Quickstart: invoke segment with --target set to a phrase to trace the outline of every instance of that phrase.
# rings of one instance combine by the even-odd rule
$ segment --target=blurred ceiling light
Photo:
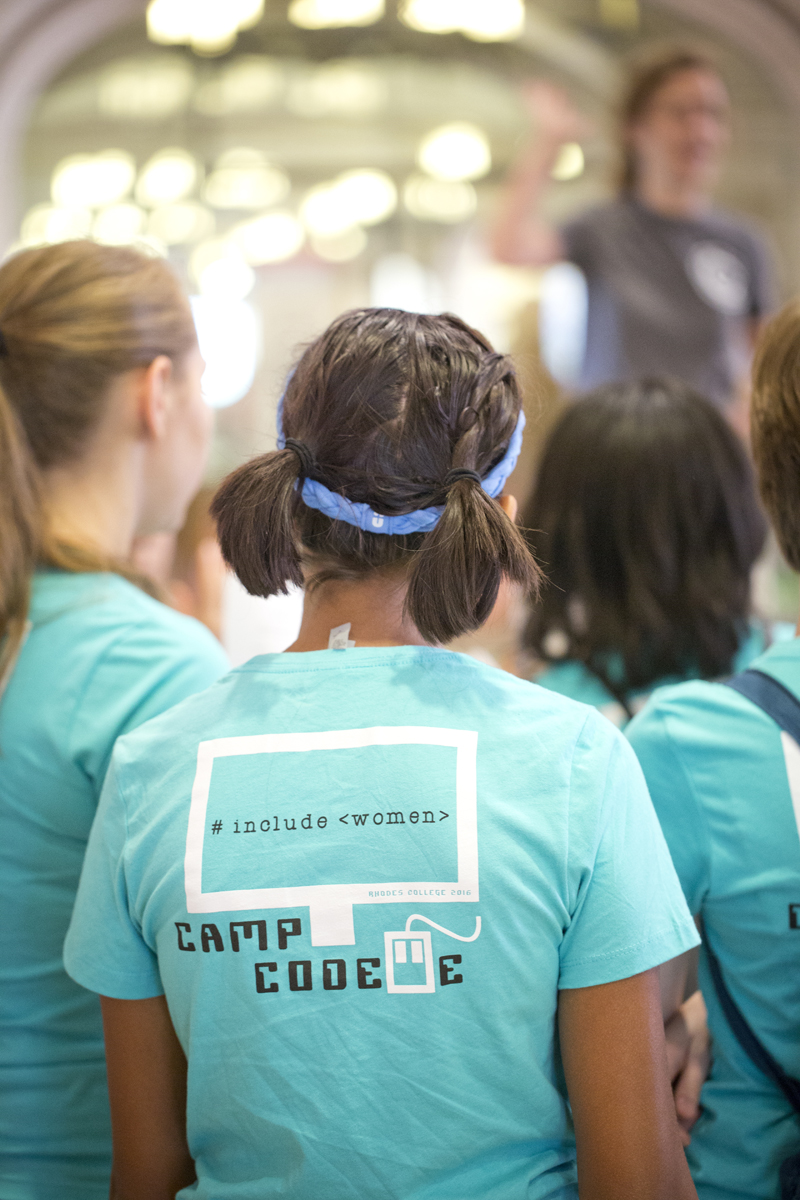
[[[158,119],[183,111],[187,105],[193,88],[193,73],[190,63],[172,53],[142,58],[133,58],[116,61],[101,72],[98,85],[97,104],[99,111],[107,116],[143,120]]]
[[[233,149],[220,156],[213,171],[206,180],[204,191],[204,199],[214,207],[225,209],[255,209],[268,207],[281,201],[287,196],[291,188],[289,177],[279,168],[266,163],[264,157],[259,151],[245,147]]]
[[[209,209],[199,203],[191,201],[160,206],[152,210],[148,223],[148,233],[158,238],[167,246],[193,243],[209,236],[214,232],[215,219]]]
[[[62,159],[54,169],[51,184],[52,199],[58,205],[69,207],[99,207],[123,199],[129,192],[135,177],[135,162],[131,155],[121,150],[107,150],[96,154],[75,154]]]
[[[348,207],[354,218],[354,223],[369,225],[377,224],[390,217],[397,207],[397,190],[393,180],[386,172],[376,169],[367,168],[351,170],[343,173],[335,182],[335,189],[340,202]]]
[[[555,163],[551,171],[551,177],[557,181],[569,181],[579,177],[584,172],[585,160],[582,148],[579,143],[569,142],[561,146]]]
[[[198,89],[193,102],[198,111],[211,116],[222,116],[240,112],[256,111],[268,107],[276,101],[283,91],[284,81],[283,69],[276,61],[265,56],[246,55],[218,69],[215,75]]]
[[[190,44],[195,53],[212,55],[222,53],[233,45],[240,30],[251,27],[258,22],[263,14],[264,0],[177,0],[150,0],[147,11],[147,26],[149,39],[162,44]]]
[[[312,237],[311,242],[313,250],[319,257],[328,262],[339,263],[350,261],[359,256],[366,248],[368,241],[365,231],[357,226],[335,236],[329,237]]]
[[[253,266],[284,261],[294,256],[301,248],[305,239],[305,232],[299,220],[292,213],[279,211],[265,214],[254,219],[240,224],[233,229],[230,235],[243,254],[245,261]]]
[[[97,241],[112,245],[126,245],[135,242],[144,231],[146,216],[145,212],[137,205],[129,203],[121,203],[108,206],[100,210],[96,216],[92,228],[92,235]]]
[[[334,237],[356,226],[356,221],[346,206],[342,204],[336,192],[335,184],[320,184],[311,189],[306,195],[300,207],[300,216],[306,227],[312,235],[322,237]]]
[[[386,219],[395,211],[397,203],[397,191],[392,179],[383,171],[365,168],[345,172],[332,182],[319,185],[308,192],[301,206],[301,218],[311,234],[323,238],[335,237],[356,226],[376,224]]]
[[[638,0],[599,0],[599,12],[602,22],[609,26],[625,29],[637,29],[640,22],[640,8]]]
[[[406,25],[418,31],[437,34],[460,32],[475,41],[493,41],[510,40],[519,36],[523,31],[525,19],[525,9],[524,0],[405,0],[400,9],[400,17]]]
[[[424,175],[413,175],[406,182],[403,192],[404,205],[411,214],[419,219],[448,223],[456,223],[466,220],[476,212],[477,200],[475,189],[471,183],[463,181],[445,181],[433,179]]]
[[[332,114],[364,117],[381,111],[386,107],[387,91],[385,83],[373,68],[348,62],[326,64],[302,74],[293,81],[287,92],[286,103],[288,109],[301,116],[314,117]]]
[[[191,255],[189,266],[191,275],[203,295],[219,300],[243,300],[251,291],[255,282],[255,276],[251,267],[245,262],[239,249],[232,241],[225,239],[213,239],[201,243]]]
[[[316,29],[335,27],[369,25],[381,19],[385,12],[385,0],[291,0],[288,13],[290,21],[301,28]]]
[[[151,0],[147,9],[147,30],[150,40],[163,44],[178,44],[191,41],[191,32],[192,0]]]
[[[418,165],[434,178],[446,181],[459,181],[479,178],[487,174],[491,167],[491,152],[487,137],[479,127],[466,122],[456,122],[435,128],[421,141],[417,156]]]
[[[84,238],[88,236],[91,228],[92,215],[89,209],[82,207],[63,207],[40,203],[29,210],[22,221],[20,238],[22,245],[27,246],[56,243],[67,240]]]
[[[151,206],[175,202],[183,199],[194,190],[200,173],[198,163],[189,152],[181,148],[165,148],[155,154],[145,165],[140,172],[136,187],[136,196],[140,203]]]
[[[260,345],[260,329],[258,317],[252,305],[243,300],[233,301],[203,295],[190,297],[200,351],[206,364],[201,383],[204,400],[213,408],[228,407],[246,395],[252,385],[258,360]]]

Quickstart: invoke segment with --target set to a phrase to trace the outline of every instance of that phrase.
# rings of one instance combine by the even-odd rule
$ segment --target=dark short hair
[[[236,470],[222,485],[212,505],[223,553],[249,593],[266,596],[303,582],[302,565],[312,572],[308,587],[331,578],[358,578],[377,570],[408,570],[407,613],[426,639],[442,643],[478,627],[489,617],[504,575],[531,591],[538,583],[538,571],[520,531],[474,479],[464,476],[446,484],[445,478],[452,467],[468,468],[484,478],[507,450],[521,409],[521,394],[511,359],[496,353],[486,339],[454,315],[424,315],[389,309],[362,309],[341,315],[300,357],[286,390],[283,408],[284,434],[307,445],[315,464],[308,474],[336,492],[388,516],[441,505],[444,512],[431,532],[386,536],[361,530],[304,505],[296,486],[302,469],[297,453],[288,448],[264,455]]]
[[[668,379],[650,379],[604,386],[572,404],[553,431],[544,452],[534,492],[522,520],[528,541],[547,575],[547,584],[527,626],[526,645],[544,660],[554,661],[553,632],[569,657],[580,660],[622,701],[627,693],[673,675],[695,674],[711,679],[728,672],[748,625],[751,569],[763,546],[767,528],[755,495],[751,465],[741,442],[716,407],[683,383]]]
[[[800,301],[794,300],[788,304],[769,322],[761,336],[753,368],[752,436],[761,494],[774,526],[779,543],[788,563],[795,571],[800,570]]]

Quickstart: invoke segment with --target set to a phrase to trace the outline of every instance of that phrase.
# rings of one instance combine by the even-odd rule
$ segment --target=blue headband
[[[302,484],[301,496],[304,503],[334,520],[341,520],[364,531],[392,535],[398,535],[430,531],[436,524],[444,511],[442,506],[430,507],[394,516],[378,513],[365,503],[352,501],[332,491],[317,480],[305,478]],[[504,457],[482,481],[482,488],[493,498],[498,496],[516,464],[521,450],[525,416],[521,411]],[[279,449],[285,448],[286,440],[282,426],[283,395],[278,405],[277,422],[278,433],[277,444]]]

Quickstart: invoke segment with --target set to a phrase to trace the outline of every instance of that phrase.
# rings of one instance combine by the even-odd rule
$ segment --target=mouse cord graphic
[[[462,936],[447,929],[420,914],[413,914],[406,920],[405,933],[413,932],[411,929],[411,922],[418,920],[423,921],[435,929],[452,938],[464,942],[470,942],[474,941],[479,937],[481,930],[481,917],[476,915],[476,925],[475,932],[469,937]]]

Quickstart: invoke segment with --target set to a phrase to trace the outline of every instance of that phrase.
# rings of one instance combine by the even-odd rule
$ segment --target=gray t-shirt
[[[774,308],[774,293],[769,261],[761,238],[744,223],[716,209],[694,220],[665,217],[627,195],[593,208],[562,229],[567,258],[582,270],[588,286],[588,321],[586,351],[578,389],[584,390],[612,381],[655,375],[677,376],[719,404],[731,402],[737,381],[747,370],[750,352],[749,323]]]

